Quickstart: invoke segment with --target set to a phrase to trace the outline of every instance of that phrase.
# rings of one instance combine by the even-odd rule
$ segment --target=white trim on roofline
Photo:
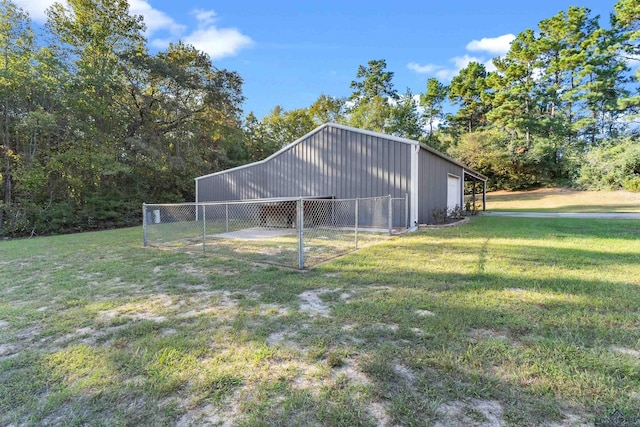
[[[390,140],[414,146],[418,146],[423,149],[469,171],[469,175],[474,176],[486,182],[487,177],[479,173],[472,170],[462,163],[453,159],[446,155],[426,145],[414,140],[362,129],[330,122],[323,124],[289,144],[262,160],[250,163],[233,168],[220,171],[195,178],[196,182],[201,179],[229,172],[243,169],[253,165],[265,163],[296,145],[302,142],[312,135],[328,127],[354,132],[366,135]]]
[[[275,157],[286,151],[292,147],[302,142],[312,135],[322,130],[326,127],[334,124],[330,123],[325,123],[299,138],[295,141],[285,146],[276,152],[272,154],[266,158],[262,160],[254,162],[217,172],[195,178],[196,182],[200,179],[206,178],[217,175],[225,173],[232,171],[240,170],[254,165],[265,163]]]
[[[335,123],[327,123],[322,126],[329,126],[340,129],[359,133],[375,137],[392,140],[394,141],[411,145],[421,145],[418,141],[377,132],[366,130],[348,126]]]

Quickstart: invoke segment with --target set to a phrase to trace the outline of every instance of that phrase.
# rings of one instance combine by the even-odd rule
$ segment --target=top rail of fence
[[[291,197],[269,198],[247,199],[236,200],[218,201],[191,202],[175,203],[143,203],[143,206],[151,207],[156,206],[171,207],[194,206],[210,206],[219,205],[242,204],[281,202],[304,200],[336,200],[345,201],[387,199],[391,197],[389,195],[382,195],[378,196],[355,198],[342,198],[338,199],[333,196],[313,196]],[[404,200],[404,198],[391,198],[393,200]]]

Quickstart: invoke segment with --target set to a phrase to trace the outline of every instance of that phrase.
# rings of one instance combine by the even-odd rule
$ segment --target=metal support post
[[[355,249],[358,249],[358,228],[359,206],[359,202],[357,198],[355,200]]]
[[[483,211],[486,211],[486,190],[487,184],[486,186],[486,181],[483,181]]]
[[[148,242],[147,237],[147,208],[146,204],[143,203],[143,207],[142,211],[143,217],[143,246],[147,247]]]
[[[409,224],[409,200],[408,193],[405,193],[405,228],[408,229],[409,229],[410,225]]]
[[[304,216],[304,205],[301,197],[297,202],[297,218],[296,223],[298,227],[298,236],[299,240],[298,244],[299,260],[299,268],[300,270],[304,269]]]
[[[228,204],[225,204],[225,230],[228,234],[229,230],[229,219]]]
[[[203,234],[203,253],[206,253],[206,206],[202,204],[202,214]],[[196,212],[197,210],[197,205],[196,207]]]
[[[388,199],[388,227],[389,235],[392,235],[393,231],[393,212],[392,214],[393,208],[393,202],[391,194],[389,194]]]

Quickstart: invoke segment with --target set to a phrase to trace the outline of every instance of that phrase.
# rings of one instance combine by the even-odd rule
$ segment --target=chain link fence
[[[143,204],[143,245],[189,251],[200,251],[210,254],[276,264],[302,269],[353,251],[365,245],[381,241],[393,234],[404,232],[408,227],[408,198],[385,197],[350,199],[316,198],[288,198],[223,202],[164,204]]]

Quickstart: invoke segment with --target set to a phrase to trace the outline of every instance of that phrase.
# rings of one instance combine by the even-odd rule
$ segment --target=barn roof
[[[213,173],[195,178],[197,180],[213,176],[235,170],[239,170],[257,164],[265,163],[296,145],[302,143],[312,135],[321,131],[329,127],[353,132],[361,134],[390,140],[410,145],[417,146],[431,153],[463,168],[466,174],[483,181],[487,181],[487,177],[475,171],[464,164],[440,152],[429,146],[414,140],[367,130],[357,128],[329,122],[318,127],[264,159],[259,161],[243,165],[230,169]]]

